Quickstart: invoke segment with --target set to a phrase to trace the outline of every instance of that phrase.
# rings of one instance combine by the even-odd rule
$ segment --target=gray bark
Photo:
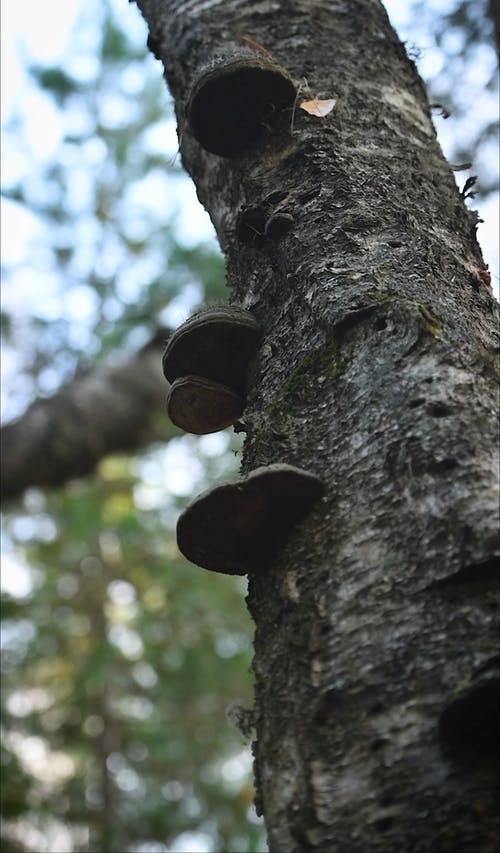
[[[498,2],[495,0],[489,0],[487,8],[487,12],[494,25],[494,32],[497,54],[500,54],[500,10]]]
[[[317,473],[328,492],[270,565],[250,575],[248,605],[255,622],[255,765],[258,804],[265,816],[271,851],[413,851],[494,851],[498,838],[495,792],[496,768],[492,714],[498,683],[498,616],[495,601],[498,484],[494,355],[498,353],[497,311],[475,235],[475,213],[468,211],[436,140],[425,89],[378,0],[201,0],[138,0],[150,29],[150,45],[162,60],[177,109],[183,160],[213,221],[226,257],[230,300],[252,311],[263,326],[263,343],[251,370],[245,421],[248,430],[243,471],[274,462],[289,463]],[[338,99],[334,110],[325,119],[290,110],[242,156],[227,159],[202,151],[185,120],[185,107],[199,70],[213,59],[258,54],[238,34],[249,35],[316,96]],[[294,217],[293,228],[278,239],[263,237],[254,245],[238,240],[237,217],[243,205],[259,206],[275,190],[282,194],[281,210]]]
[[[164,440],[176,432],[166,417],[164,407],[168,386],[161,369],[161,354],[168,335],[165,329],[160,331],[145,347],[121,364],[102,366],[77,377],[50,398],[36,400],[20,418],[2,427],[0,434],[2,454],[2,500],[16,499],[29,486],[59,487],[69,479],[89,475],[101,458],[112,452],[136,450],[155,440]]]

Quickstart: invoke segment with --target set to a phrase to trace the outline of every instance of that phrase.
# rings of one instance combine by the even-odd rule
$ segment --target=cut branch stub
[[[212,433],[224,429],[234,423],[241,415],[244,405],[242,397],[232,389],[214,381],[197,376],[186,376],[175,380],[171,386],[167,399],[167,412],[172,422],[185,431],[191,433],[199,435]]]
[[[268,219],[265,226],[265,234],[266,236],[276,240],[285,235],[293,226],[294,222],[294,218],[291,214],[284,212],[277,212]]]
[[[261,331],[258,323],[252,315],[244,309],[229,306],[208,310],[192,317],[179,327],[169,340],[163,358],[163,369],[166,379],[172,383],[180,377],[198,376],[229,387],[243,397],[248,364],[257,346]]]
[[[287,71],[278,64],[265,57],[244,57],[218,63],[202,73],[193,86],[187,106],[187,116],[193,135],[202,147],[208,151],[226,157],[236,156],[250,146],[278,117],[281,111],[293,104],[296,96],[296,88]]]
[[[241,574],[261,568],[267,564],[301,518],[306,515],[325,489],[316,475],[287,464],[273,464],[258,468],[243,480],[221,484],[205,492],[194,500],[180,516],[177,525],[177,543],[182,554],[190,561],[209,570],[230,574]]]
[[[241,209],[236,220],[236,234],[241,243],[249,245],[261,246],[263,242],[266,219],[265,211],[262,207],[258,206],[246,206]]]

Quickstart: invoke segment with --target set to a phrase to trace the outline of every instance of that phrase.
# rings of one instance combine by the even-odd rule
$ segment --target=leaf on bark
[[[324,99],[314,98],[310,100],[303,101],[298,105],[301,109],[308,113],[319,117],[323,117],[329,114],[333,109],[337,99]]]

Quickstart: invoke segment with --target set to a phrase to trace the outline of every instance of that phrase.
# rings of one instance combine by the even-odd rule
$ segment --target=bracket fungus
[[[244,56],[235,59],[220,61],[201,73],[193,86],[186,109],[187,118],[194,137],[205,150],[223,157],[235,157],[249,147],[278,117],[282,110],[293,105],[296,95],[296,87],[288,72],[272,59],[262,56]]]
[[[209,570],[230,574],[241,574],[258,569],[268,563],[276,551],[286,540],[293,527],[309,512],[313,504],[325,491],[322,482],[316,475],[290,465],[280,463],[259,467],[240,481],[223,483],[201,494],[182,512],[177,524],[177,543],[182,554],[190,561]]]
[[[229,306],[207,310],[189,319],[177,329],[168,342],[163,358],[163,372],[171,386],[167,399],[167,412],[173,423],[187,431],[198,435],[211,433],[225,428],[236,422],[243,411],[245,399],[245,381],[248,364],[257,346],[261,331],[258,323],[249,311],[236,307]]]
[[[167,399],[167,413],[174,424],[187,432],[199,435],[208,434],[224,429],[234,423],[240,416],[243,409],[243,400],[241,396],[229,387],[205,378],[196,376],[186,376],[175,380],[172,384]]]
[[[227,386],[243,395],[247,366],[257,346],[261,331],[258,323],[250,312],[234,306],[228,306],[208,310],[190,318],[177,329],[169,340],[162,361],[164,374],[167,380],[172,383],[180,377],[191,375],[199,376]]]

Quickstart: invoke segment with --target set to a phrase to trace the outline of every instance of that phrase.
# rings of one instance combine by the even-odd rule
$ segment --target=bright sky
[[[67,49],[71,34],[83,7],[95,6],[96,21],[101,10],[99,0],[66,0],[46,0],[43,4],[35,0],[8,1],[1,4],[2,72],[1,79],[3,116],[8,119],[11,109],[22,97],[24,106],[23,112],[31,150],[42,160],[53,155],[60,141],[62,130],[57,111],[47,98],[41,99],[36,96],[24,70],[27,58],[40,64],[57,65]],[[433,13],[449,8],[450,0],[427,0],[427,19],[422,23],[430,29],[427,38],[425,29],[416,35],[408,31],[410,3],[399,0],[386,0],[385,5],[395,26],[403,39],[414,39],[422,50],[419,67],[424,79],[441,71],[442,57],[432,46],[431,30]],[[27,250],[26,245],[37,226],[29,215],[11,207],[4,223],[3,258],[9,265],[23,257]],[[470,98],[469,89],[473,88],[467,126],[460,128],[465,144],[470,131],[491,117],[492,101],[484,95],[484,87],[489,71],[479,55],[473,81],[463,81],[463,98]],[[498,289],[499,262],[498,253],[498,197],[491,196],[481,205],[480,214],[485,221],[479,228],[480,241]],[[212,232],[208,218],[196,201],[192,188],[183,184],[181,193],[182,201],[181,230],[186,233],[193,229],[197,239]],[[128,32],[134,34],[139,44],[145,44],[145,26],[136,6],[120,0],[112,0],[112,4],[119,9],[121,19]],[[457,129],[442,119],[436,118],[437,127],[445,154]],[[9,158],[3,163],[4,176],[9,176],[21,166],[15,152],[9,152]],[[497,170],[498,152],[491,151],[491,170]],[[168,134],[173,151],[176,146],[175,131],[170,126]],[[150,187],[143,189],[154,205]],[[475,168],[488,168],[488,164],[475,164]],[[451,45],[451,49],[460,50],[460,44]],[[464,181],[470,172],[459,175]]]

